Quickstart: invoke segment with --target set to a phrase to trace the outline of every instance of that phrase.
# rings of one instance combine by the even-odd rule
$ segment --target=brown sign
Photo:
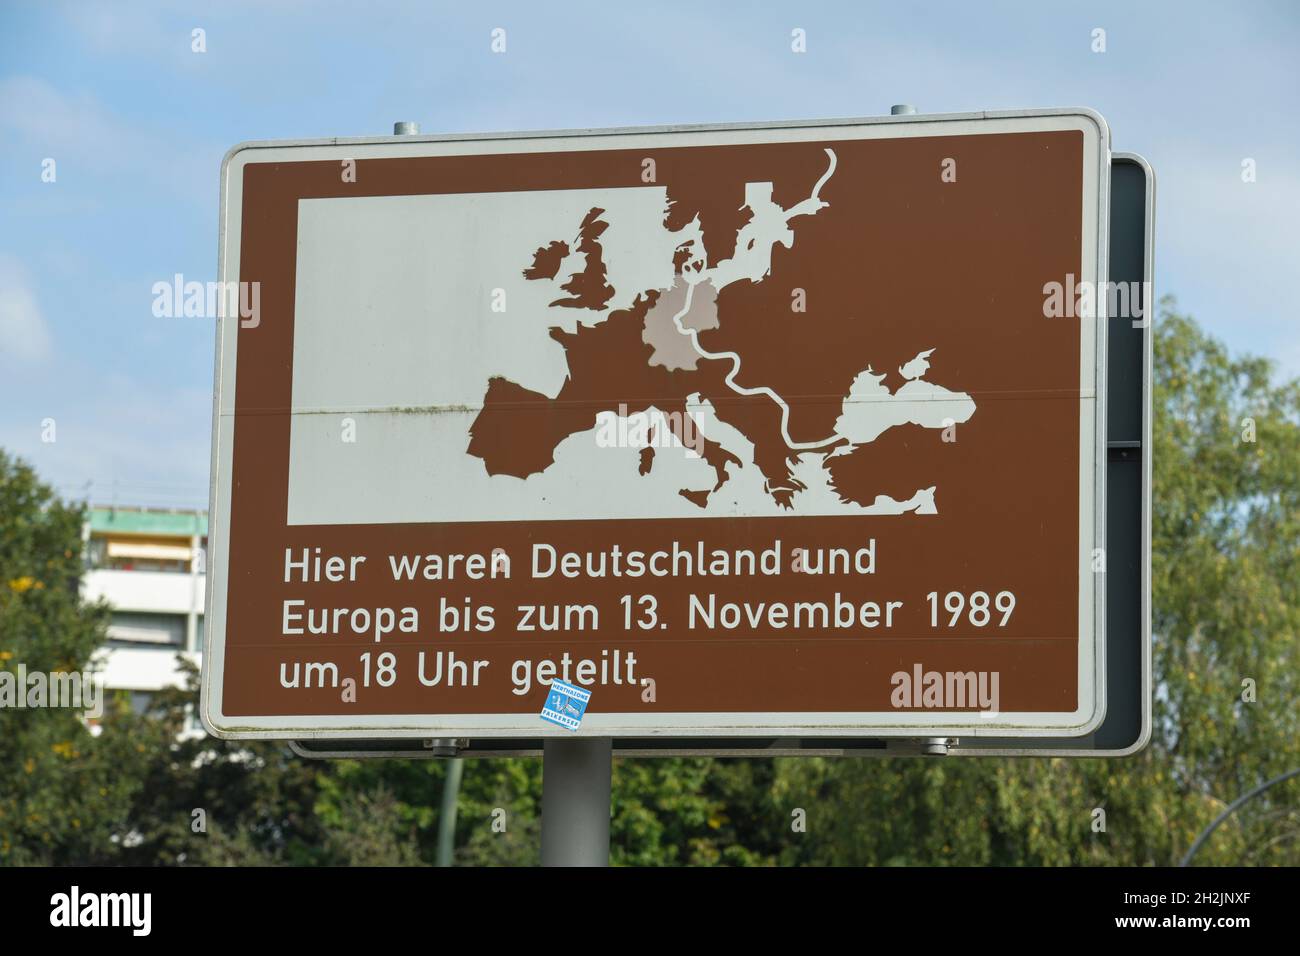
[[[223,165],[222,281],[239,282],[257,309],[220,327],[204,716],[214,733],[236,736],[536,736],[568,732],[538,718],[554,679],[592,692],[578,733],[606,736],[769,734],[1086,734],[1103,718],[1098,480],[1103,326],[1089,306],[1103,281],[1107,130],[1094,114],[1075,112],[754,128],[242,146]]]

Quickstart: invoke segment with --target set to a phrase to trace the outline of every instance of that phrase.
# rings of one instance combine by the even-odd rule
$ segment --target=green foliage
[[[1300,382],[1272,383],[1270,362],[1257,358],[1234,358],[1187,319],[1165,308],[1157,334],[1153,590],[1157,698],[1155,740],[1146,764],[1158,782],[1165,839],[1153,834],[1163,860],[1177,855],[1228,800],[1300,763],[1300,475]],[[1251,805],[1240,822],[1217,834],[1198,861],[1297,863],[1296,824],[1300,787],[1285,785]],[[1257,703],[1243,702],[1243,684],[1248,678],[1257,684]],[[1250,819],[1269,822],[1251,829]]]
[[[612,861],[622,865],[1163,865],[1176,863],[1202,828],[1234,797],[1300,762],[1300,382],[1276,383],[1267,360],[1233,356],[1166,301],[1156,327],[1153,550],[1155,730],[1147,751],[1123,760],[618,759],[613,779]],[[70,711],[0,712],[0,863],[52,863],[401,865],[434,862],[446,763],[439,761],[303,761],[278,744],[225,742],[178,733],[196,697],[194,684],[158,695],[150,714],[135,716],[119,701],[94,737]],[[84,667],[101,640],[105,611],[77,600],[81,514],[59,503],[26,467],[0,454],[0,665],[43,669]],[[455,862],[459,865],[534,865],[539,859],[541,765],[539,759],[466,760],[457,808]],[[1300,864],[1300,781],[1293,780],[1246,806],[1200,851],[1198,864]],[[1245,680],[1254,681],[1256,702],[1242,699]],[[1094,830],[1098,809],[1105,814],[1105,832]]]
[[[64,708],[24,709],[0,708],[0,863],[22,865],[98,859],[126,818],[129,802],[140,781],[131,772],[139,753],[118,741],[99,743],[73,710]],[[38,481],[31,468],[0,451],[0,666],[16,684],[20,665],[28,672],[84,672],[103,637],[107,609],[84,604],[77,593],[81,566],[81,511],[58,501],[50,488]]]
[[[458,865],[537,865],[540,860],[541,760],[534,758],[506,758],[495,760],[466,760],[458,804],[455,861]]]
[[[178,657],[178,662],[188,679],[187,687],[165,690],[156,696],[137,736],[147,727],[149,762],[143,773],[143,785],[131,809],[131,826],[135,835],[121,851],[121,862],[137,865],[305,865],[331,862],[328,827],[314,813],[317,768],[294,755],[283,744],[268,742],[230,742],[182,731],[197,700],[198,675],[193,665]],[[201,811],[203,828],[196,830],[196,811]]]

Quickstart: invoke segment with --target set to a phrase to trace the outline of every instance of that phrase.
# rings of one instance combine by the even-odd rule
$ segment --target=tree
[[[282,742],[228,741],[184,732],[187,717],[198,704],[198,672],[190,662],[177,657],[187,684],[159,692],[133,731],[141,741],[147,758],[140,771],[143,783],[129,809],[129,831],[134,835],[122,852],[122,862],[137,865],[309,865],[333,862],[343,844],[330,842],[330,830],[315,812],[319,766],[297,757]]]
[[[1300,449],[1300,381],[1273,382],[1273,363],[1258,357],[1234,357],[1167,302],[1157,334],[1153,593],[1157,694],[1155,740],[1145,764],[1170,797],[1160,811],[1168,816],[1152,853],[1163,862],[1175,858],[1227,802],[1266,779],[1300,764]],[[1300,787],[1286,784],[1255,804],[1236,825],[1223,829],[1197,859],[1201,862],[1300,863],[1296,824]]]
[[[113,838],[120,833],[130,800],[140,784],[137,770],[139,753],[122,738],[97,739],[82,718],[82,711],[66,707],[15,707],[13,698],[0,711],[0,863],[17,865],[101,860],[112,853]],[[82,567],[82,510],[59,501],[27,465],[0,451],[0,680],[27,702],[30,688],[18,684],[19,675],[83,674],[89,671],[93,655],[103,639],[108,609],[83,603],[77,590]],[[113,722],[117,701],[108,701],[103,723]]]

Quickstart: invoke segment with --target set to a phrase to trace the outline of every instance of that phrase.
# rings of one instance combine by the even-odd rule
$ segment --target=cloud
[[[18,75],[0,79],[0,131],[10,135],[12,144],[31,149],[40,157],[54,158],[58,164],[59,182],[74,182],[77,169],[134,187],[145,181],[153,188],[160,185],[197,202],[208,202],[216,176],[220,150],[137,126],[123,120],[91,93],[65,91],[38,77]]]
[[[45,320],[40,310],[28,275],[18,261],[8,256],[0,255],[0,358],[13,358],[26,363],[40,363],[50,356],[52,340]]]
[[[1191,144],[1163,144],[1157,156],[1157,291],[1176,291],[1181,305],[1213,332],[1235,346],[1274,358],[1285,376],[1300,374],[1300,340],[1291,306],[1294,277],[1300,269],[1300,230],[1293,211],[1300,207],[1300,176],[1275,147],[1258,150],[1259,174],[1257,182],[1241,181],[1241,157],[1225,149],[1196,151]],[[1161,164],[1164,155],[1178,158]]]
[[[80,498],[87,495],[95,502],[184,507],[205,506],[208,496],[210,443],[211,393],[207,388],[162,386],[148,380],[54,357],[54,371],[21,368],[4,380],[4,388],[22,396],[22,405],[0,403],[0,447],[33,465],[43,480],[54,485],[61,494]]]
[[[63,21],[74,29],[91,49],[101,54],[115,54],[121,56],[146,56],[157,59],[178,49],[188,54],[189,48],[188,32],[180,33],[169,32],[160,21],[163,9],[133,4],[90,4],[79,3],[66,5],[61,11]]]
[[[114,161],[129,138],[121,126],[110,118],[106,110],[93,96],[84,93],[73,95],[63,93],[44,80],[29,76],[11,76],[0,81],[0,127],[7,128],[15,137],[45,145],[51,150],[80,149],[93,142],[102,161]]]

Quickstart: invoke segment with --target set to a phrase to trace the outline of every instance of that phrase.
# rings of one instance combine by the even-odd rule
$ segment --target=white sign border
[[[1077,130],[1084,134],[1082,245],[1084,255],[1079,280],[1104,291],[1108,264],[1110,133],[1103,116],[1087,107],[754,123],[434,136],[369,137],[252,142],[235,145],[222,161],[218,248],[219,280],[238,278],[243,167],[251,162],[335,160],[518,152],[524,144],[532,152],[815,141],[837,138],[889,138]],[[1094,381],[1091,396],[1083,386],[1080,424],[1079,707],[1074,713],[970,714],[965,721],[939,722],[963,713],[592,713],[575,734],[588,737],[863,736],[884,737],[1085,736],[1100,726],[1105,716],[1105,592],[1092,572],[1092,548],[1105,548],[1106,389],[1106,296],[1098,294],[1096,319],[1081,321],[1080,382]],[[219,738],[374,739],[450,737],[531,738],[574,736],[572,732],[548,726],[533,714],[224,717],[221,708],[228,567],[228,549],[238,318],[219,320],[216,333],[207,592],[200,717],[208,732]]]

